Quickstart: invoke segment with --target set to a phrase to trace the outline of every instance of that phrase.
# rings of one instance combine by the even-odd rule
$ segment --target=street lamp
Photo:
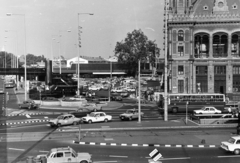
[[[51,51],[52,63],[53,61],[53,40],[55,40],[55,38],[51,38]],[[53,62],[52,64],[52,73],[53,71]]]
[[[25,21],[26,17],[25,19],[25,14],[16,14],[8,13],[5,15],[10,16],[15,15],[19,16],[23,16],[24,20],[24,36],[25,34],[24,38],[25,46],[24,45],[25,60],[24,74],[25,78],[24,77],[25,87],[25,100],[27,100],[27,63],[26,59],[27,55],[27,50],[26,35],[26,19]]]
[[[81,31],[82,27],[79,26],[79,16],[82,15],[95,15],[92,13],[77,13],[77,17],[78,21],[77,19],[78,25],[78,29],[77,27],[78,32],[78,36],[77,40],[78,48],[77,47],[78,52],[77,55],[78,53],[77,59],[78,57],[78,64],[77,68],[78,66],[78,72],[77,70],[78,76],[77,74],[78,79],[77,88],[77,94],[79,97],[80,93],[80,78],[79,80],[80,76],[80,62],[79,64],[80,60],[79,62],[80,52],[81,42],[81,38],[80,33],[82,33]]]

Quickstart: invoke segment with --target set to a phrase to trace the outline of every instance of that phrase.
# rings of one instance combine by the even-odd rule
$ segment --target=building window
[[[184,41],[184,34],[183,30],[179,30],[178,33],[178,41]]]
[[[184,80],[178,80],[178,93],[183,93],[184,91]]]
[[[196,74],[199,75],[207,75],[208,73],[208,67],[206,66],[196,66]]]
[[[240,66],[233,66],[233,74],[240,74]]]
[[[214,69],[214,74],[226,74],[226,66],[215,66]]]
[[[183,7],[183,0],[178,0],[178,7]]]
[[[178,52],[180,55],[181,56],[185,55],[184,54],[184,46],[178,46]]]
[[[240,82],[238,81],[233,81],[233,92],[240,92]]]
[[[184,73],[184,66],[180,65],[182,66],[178,66],[178,75],[183,75]]]

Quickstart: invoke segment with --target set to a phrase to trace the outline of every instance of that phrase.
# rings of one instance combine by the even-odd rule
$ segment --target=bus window
[[[187,96],[183,96],[183,101],[189,101],[189,97]]]
[[[190,96],[190,99],[188,99],[192,102],[195,102],[195,96]]]
[[[215,99],[215,101],[220,101],[220,97],[217,95]]]

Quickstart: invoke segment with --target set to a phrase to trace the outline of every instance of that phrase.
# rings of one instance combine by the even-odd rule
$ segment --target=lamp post
[[[62,37],[61,32],[71,32],[71,30],[66,30],[68,31],[59,31],[59,39],[58,44],[59,42],[59,64],[60,74],[60,79],[61,77],[61,73],[62,75],[61,69],[62,65],[61,64],[62,59],[61,58],[61,35]]]
[[[25,21],[26,17],[25,19],[25,14],[16,14],[8,13],[5,15],[10,16],[14,15],[19,16],[23,16],[24,20],[24,40],[25,44],[24,48],[25,58],[25,62],[24,73],[25,79],[24,77],[25,89],[25,100],[27,100],[27,59],[26,61],[27,54],[27,50],[26,35],[26,19]]]
[[[53,61],[53,40],[55,40],[55,38],[51,38],[51,53],[52,63]],[[53,62],[52,64],[52,73],[53,71]]]
[[[141,123],[141,87],[140,89],[141,85],[141,80],[140,82],[141,77],[140,79],[141,72],[140,67],[141,69],[141,61],[139,57],[138,64],[138,92],[139,96],[137,97],[139,97],[138,102],[138,122]]]
[[[80,78],[79,80],[80,76],[80,62],[79,64],[80,60],[79,62],[80,53],[81,41],[81,37],[80,33],[82,33],[81,31],[82,27],[79,26],[80,22],[79,24],[79,16],[82,15],[95,15],[92,13],[77,13],[77,15],[78,29],[77,27],[78,32],[77,45],[78,43],[77,52],[78,64],[77,68],[78,66],[77,74],[78,72],[77,77],[78,77],[77,88],[77,94],[79,97],[80,93]]]

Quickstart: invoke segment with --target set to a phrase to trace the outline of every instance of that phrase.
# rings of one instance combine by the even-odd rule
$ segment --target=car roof
[[[104,112],[91,112],[95,114],[101,113],[103,113],[106,114]]]
[[[72,114],[66,113],[68,114],[63,114],[63,116],[73,116],[73,114]]]
[[[240,139],[240,136],[234,136],[231,138],[236,139]]]
[[[51,149],[51,152],[60,152],[71,151],[72,153],[73,149],[70,147],[58,147],[60,148],[55,148]]]

